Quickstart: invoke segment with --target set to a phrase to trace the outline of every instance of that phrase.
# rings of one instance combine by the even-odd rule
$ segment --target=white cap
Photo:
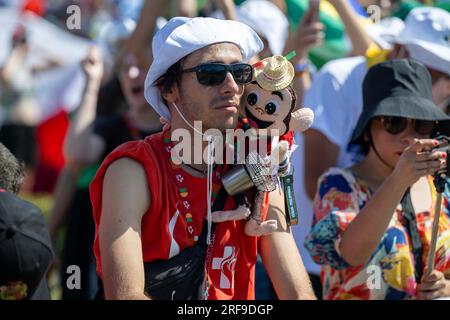
[[[387,50],[392,48],[395,43],[398,36],[404,28],[404,22],[400,18],[394,17],[388,17],[383,19],[378,23],[371,24],[367,25],[366,30],[370,37],[374,41],[383,49]]]
[[[256,31],[260,35],[267,39],[271,51],[273,55],[282,55],[285,44],[287,40],[289,29],[288,31],[289,24],[285,14],[276,5],[269,1],[265,0],[248,0],[238,6],[236,10],[238,20],[248,25]]]
[[[438,8],[424,7],[420,7],[412,10],[408,15],[405,22],[405,27],[403,31],[398,37],[396,42],[406,46],[410,54],[411,58],[416,60],[431,68],[445,73],[450,74],[450,13],[444,10]]]
[[[169,110],[163,99],[157,86],[155,86],[155,81],[165,74],[169,67],[170,67],[184,57],[197,50],[216,43],[228,42],[236,44],[240,49],[243,56],[243,60],[247,61],[260,52],[263,48],[263,43],[256,33],[248,26],[240,22],[210,18],[203,18],[199,17],[195,18],[175,17],[168,21],[166,25],[154,35],[152,44],[153,56],[153,62],[149,70],[146,78],[144,95],[149,104],[165,119],[170,120],[171,118]]]

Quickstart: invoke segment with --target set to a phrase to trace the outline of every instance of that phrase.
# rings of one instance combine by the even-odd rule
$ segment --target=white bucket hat
[[[450,74],[450,13],[444,10],[438,8],[424,7],[420,7],[412,10],[408,15],[405,22],[405,27],[402,33],[398,37],[396,42],[407,47],[411,58],[416,60],[431,68],[445,73]]]
[[[144,95],[149,104],[158,112],[158,114],[167,120],[171,119],[169,110],[162,97],[159,88],[155,85],[155,81],[165,74],[170,67],[184,57],[197,50],[212,44],[226,42],[234,43],[239,47],[243,56],[243,60],[247,61],[260,52],[263,48],[263,43],[256,33],[248,26],[240,22],[210,18],[203,18],[199,17],[195,18],[175,17],[168,21],[168,23],[159,31],[155,35],[152,42],[153,62],[149,70],[146,78]]]

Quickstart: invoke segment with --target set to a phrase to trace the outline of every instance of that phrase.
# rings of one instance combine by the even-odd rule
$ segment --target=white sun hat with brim
[[[410,54],[410,58],[419,61],[428,67],[445,73],[450,74],[450,13],[442,9],[429,7],[420,7],[412,10],[408,15],[405,21],[405,27],[398,37],[396,42],[406,46]]]
[[[154,35],[152,44],[153,58],[153,62],[148,72],[145,82],[145,89],[144,94],[147,101],[158,113],[163,118],[170,121],[171,118],[169,110],[161,95],[159,88],[154,84],[161,76],[165,74],[170,67],[184,57],[197,50],[216,43],[233,43],[239,47],[243,57],[243,61],[247,61],[259,53],[263,48],[263,43],[255,31],[245,24],[234,21],[199,17],[195,18],[175,17],[168,21],[166,25]]]

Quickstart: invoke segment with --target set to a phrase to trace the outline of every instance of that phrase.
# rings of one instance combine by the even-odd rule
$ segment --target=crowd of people
[[[0,264],[9,266],[0,276],[0,299],[179,299],[315,299],[338,300],[444,299],[450,297],[450,182],[448,164],[450,136],[450,0],[256,0],[40,1],[0,1],[0,8],[0,25],[8,26],[0,36],[6,49],[0,55]],[[283,87],[263,88],[252,73],[274,56],[289,59],[293,109],[310,108],[315,116],[308,131],[290,133],[288,120],[281,139],[289,142],[288,170],[293,176],[292,192],[296,204],[288,202],[286,180],[260,198],[253,188],[237,197],[228,196],[221,179],[233,170],[233,164],[211,164],[213,141],[206,134],[208,129],[228,130],[247,129],[253,122],[263,130],[284,101]],[[189,131],[191,150],[199,139],[205,159],[198,163],[195,151],[176,165],[172,151],[178,147],[174,132]],[[248,236],[246,227],[256,206],[273,229],[259,236]],[[258,104],[259,92],[247,93],[246,88],[256,85],[272,94],[270,103],[256,107],[262,117],[258,120],[241,106]],[[48,37],[48,47],[64,35],[71,53],[48,49],[37,35],[40,27]],[[66,7],[75,4],[80,10],[80,27],[68,29]],[[44,191],[51,204],[44,217],[37,203],[26,202]],[[73,265],[79,269],[78,285],[71,285]],[[285,217],[292,213],[289,203],[299,217],[297,225]],[[154,281],[169,278],[168,285],[155,285]],[[58,275],[57,285],[50,282],[51,276]],[[231,219],[236,212],[245,216]],[[242,204],[247,210],[235,211]]]

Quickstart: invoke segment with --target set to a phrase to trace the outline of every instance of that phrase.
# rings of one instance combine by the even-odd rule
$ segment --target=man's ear
[[[302,132],[306,130],[312,125],[314,117],[314,114],[312,110],[308,108],[301,108],[291,114],[291,119],[289,125],[289,131],[300,132]]]
[[[178,96],[179,98],[178,91],[179,93],[177,84],[174,84],[169,90],[165,91],[161,88],[162,93],[161,94],[165,101],[167,101],[169,104],[174,102],[178,101]]]

